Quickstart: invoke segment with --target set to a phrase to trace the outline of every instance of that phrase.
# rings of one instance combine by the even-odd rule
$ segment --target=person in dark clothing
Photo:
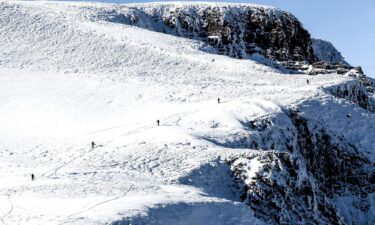
[[[160,120],[157,120],[157,126],[160,126]]]
[[[307,86],[308,84],[309,86],[310,82],[307,78]]]
[[[34,181],[35,179],[35,175],[33,174],[31,174],[31,180]]]
[[[95,148],[95,142],[93,140],[91,143],[92,148]]]
[[[217,99],[218,103],[219,105],[221,101],[220,102],[220,98]]]

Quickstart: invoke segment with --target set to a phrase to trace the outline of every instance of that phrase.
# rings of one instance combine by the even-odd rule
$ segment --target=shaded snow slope
[[[90,19],[91,13],[118,7],[114,5],[87,3],[34,2],[0,1],[0,125],[0,209],[0,224],[161,224],[165,225],[212,224],[297,224],[322,223],[365,224],[374,222],[374,134],[375,120],[372,108],[374,96],[355,78],[336,74],[312,76],[284,74],[251,60],[242,60],[208,53],[200,49],[209,47],[202,42],[151,31],[137,27]],[[36,180],[31,182],[30,173],[36,174]],[[91,148],[92,140],[97,144]]]

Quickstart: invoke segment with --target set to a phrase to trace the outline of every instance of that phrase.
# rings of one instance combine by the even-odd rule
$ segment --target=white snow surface
[[[336,75],[321,75],[315,76],[282,74],[273,69],[251,60],[242,60],[206,53],[199,50],[203,43],[125,25],[87,20],[83,14],[102,7],[110,8],[116,5],[92,3],[0,1],[0,215],[0,224],[126,224],[130,221],[134,224],[263,224],[253,216],[250,208],[240,202],[229,190],[227,176],[220,177],[222,161],[239,156],[263,154],[259,150],[227,148],[204,139],[208,136],[223,140],[244,129],[241,122],[281,112],[283,108],[296,105],[308,99],[330,105],[329,109],[324,106],[308,108],[307,112],[318,120],[330,121],[338,113],[342,113],[342,118],[349,112],[364,119],[357,123],[339,122],[353,133],[361,126],[374,127],[374,114],[361,117],[361,109],[348,102],[344,108],[322,88],[350,81],[354,78]],[[368,150],[366,154],[374,160],[374,134],[361,129],[361,134],[348,137],[359,141]],[[258,165],[255,161],[249,173],[250,177],[256,172]],[[316,116],[323,110],[328,111],[322,119]],[[31,172],[37,176],[35,181],[30,180]],[[91,149],[91,141],[95,141],[96,147]],[[331,129],[341,129],[329,123]],[[214,168],[207,172],[205,165]],[[306,79],[310,79],[310,85],[306,85]],[[217,98],[221,98],[221,104],[217,104]],[[160,126],[156,126],[156,120],[160,120]],[[184,178],[194,181],[185,183]]]

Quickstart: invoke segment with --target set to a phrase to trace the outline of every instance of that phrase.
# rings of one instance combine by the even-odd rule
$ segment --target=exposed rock
[[[341,53],[333,46],[333,44],[325,40],[317,39],[312,38],[312,45],[315,57],[319,61],[334,64],[350,65],[345,61],[345,60]]]
[[[373,83],[366,76],[357,77],[359,81],[348,82],[347,84],[327,88],[327,92],[328,91],[336,97],[345,99],[350,101],[354,103],[363,108],[372,112],[375,112],[375,97],[373,93]]]
[[[301,23],[291,14],[274,8],[263,7],[247,5],[228,5],[192,4],[194,5],[185,4],[178,6],[165,4],[164,7],[151,9],[152,8],[141,8],[131,9],[125,12],[117,11],[103,11],[97,18],[109,21],[134,25],[179,36],[200,40],[212,46],[220,54],[236,58],[249,58],[254,54],[262,54],[265,58],[279,62],[284,65],[294,65],[295,63],[306,64],[315,62],[310,35],[303,27]]]
[[[112,9],[97,11],[95,16],[91,15],[90,19],[99,20],[137,26],[155,31],[202,41],[207,44],[208,48],[202,46],[201,50],[241,59],[246,59],[250,58],[259,60],[263,63],[270,64],[281,70],[287,68],[289,72],[306,73],[312,75],[333,73],[348,74],[352,69],[363,75],[363,71],[359,68],[350,66],[344,59],[340,52],[330,42],[311,38],[309,33],[305,30],[300,22],[291,14],[276,8],[244,4],[178,3],[164,3],[153,6],[149,5],[132,7],[128,6],[118,6],[116,10]],[[253,55],[265,57],[262,61]]]
[[[249,127],[252,131],[248,143],[256,142],[259,149],[267,149],[272,146],[273,150],[264,151],[264,154],[255,158],[239,158],[230,162],[234,182],[233,189],[244,203],[249,205],[257,217],[262,219],[269,224],[348,224],[345,218],[341,216],[340,209],[336,204],[335,199],[354,195],[352,205],[345,206],[355,209],[364,214],[371,215],[371,200],[368,194],[375,193],[375,165],[359,153],[355,146],[351,144],[341,137],[329,132],[317,124],[308,121],[299,110],[288,110],[285,112],[290,121],[286,124],[283,114],[273,118],[268,118],[250,123]],[[280,140],[275,140],[271,135],[280,137]],[[281,120],[285,122],[276,121]]]

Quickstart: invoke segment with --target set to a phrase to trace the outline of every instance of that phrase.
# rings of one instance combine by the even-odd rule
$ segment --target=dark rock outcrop
[[[131,7],[127,6],[119,6],[116,10],[112,9],[99,11],[95,16],[91,16],[91,20],[99,20],[137,26],[155,31],[202,41],[207,44],[210,48],[203,47],[202,50],[241,59],[255,58],[259,60],[259,57],[251,57],[257,54],[264,57],[263,63],[270,64],[269,61],[273,62],[279,68],[287,68],[291,72],[300,72],[312,75],[330,73],[345,74],[355,68],[349,65],[343,58],[340,52],[336,50],[332,44],[326,41],[311,38],[309,33],[303,27],[299,20],[289,13],[275,8],[251,5],[231,4],[186,3],[180,4],[164,3],[162,4]],[[363,75],[360,68],[356,70]]]
[[[335,199],[348,197],[354,199],[351,205],[344,206],[371,216],[371,200],[368,193],[375,193],[375,164],[360,154],[356,147],[341,137],[329,132],[317,124],[310,122],[299,110],[287,110],[286,114],[289,119],[289,123],[282,122],[284,126],[279,126],[275,118],[267,118],[257,121],[253,121],[248,125],[251,132],[248,143],[256,142],[257,149],[270,149],[270,145],[274,150],[264,150],[264,154],[255,158],[240,158],[227,162],[231,165],[234,182],[233,189],[243,202],[250,206],[256,216],[269,224],[349,224],[342,215],[340,207],[336,205]],[[253,177],[250,171],[257,171]],[[251,167],[258,164],[258,168]],[[375,217],[370,220],[375,222]],[[277,141],[275,137],[280,137]]]
[[[316,61],[313,52],[310,34],[304,29],[302,25],[292,14],[273,8],[245,5],[226,5],[194,4],[173,5],[164,4],[155,8],[132,8],[123,13],[121,10],[115,11],[104,11],[94,19],[100,19],[108,21],[133,25],[157,31],[198,40],[202,41],[210,45],[220,54],[236,58],[249,58],[254,54],[259,54],[270,60],[275,61],[287,66],[310,64]]]
[[[363,108],[372,112],[375,112],[375,99],[373,81],[364,76],[360,76],[358,81],[347,82],[346,84],[333,86],[326,89],[331,94],[338,98],[342,98],[354,103]]]

